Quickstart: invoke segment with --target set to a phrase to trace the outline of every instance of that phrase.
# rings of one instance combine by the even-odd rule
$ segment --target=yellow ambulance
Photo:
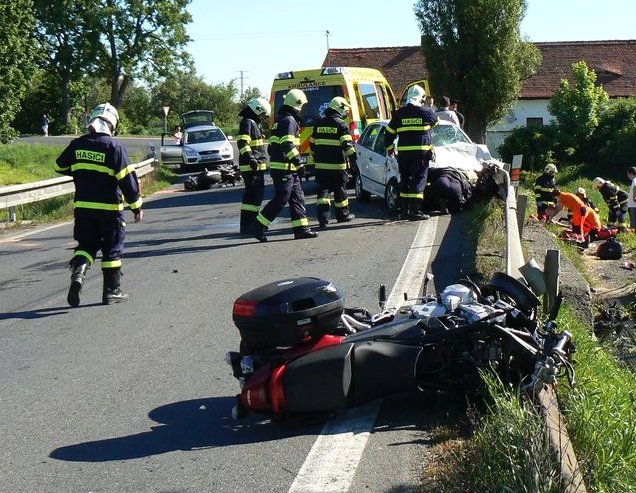
[[[283,103],[283,99],[289,90],[297,88],[303,90],[309,101],[303,108],[301,114],[304,125],[301,129],[300,142],[301,159],[307,163],[306,176],[313,174],[313,165],[309,147],[309,140],[315,123],[323,116],[332,98],[338,96],[344,97],[352,106],[347,122],[355,141],[358,139],[362,131],[368,124],[380,119],[390,119],[392,112],[396,107],[396,101],[390,85],[381,72],[375,69],[354,67],[325,67],[317,69],[293,71],[278,74],[274,80],[270,97],[272,109],[270,125],[272,124],[278,110]]]

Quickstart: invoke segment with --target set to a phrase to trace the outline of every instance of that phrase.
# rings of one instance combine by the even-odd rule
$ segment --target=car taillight
[[[360,134],[357,122],[353,121],[352,121],[349,126],[350,132],[352,136],[354,142],[356,142],[359,140]]]
[[[246,317],[250,317],[254,316],[256,309],[257,303],[256,301],[236,300],[233,306],[233,315]]]

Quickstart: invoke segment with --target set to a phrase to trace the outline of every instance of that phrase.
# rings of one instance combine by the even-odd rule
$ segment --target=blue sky
[[[228,0],[193,0],[189,7],[194,20],[189,26],[189,33],[193,41],[187,48],[194,58],[198,74],[211,84],[227,83],[234,78],[240,89],[242,76],[244,89],[250,86],[259,88],[264,95],[268,97],[273,77],[279,72],[320,67],[328,47],[339,48],[394,46],[413,46],[419,44],[420,33],[413,13],[414,0],[320,0],[316,2],[303,2],[288,0],[245,0],[233,2]],[[623,39],[636,39],[636,0],[528,0],[527,14],[522,24],[522,34],[532,41],[569,41]]]

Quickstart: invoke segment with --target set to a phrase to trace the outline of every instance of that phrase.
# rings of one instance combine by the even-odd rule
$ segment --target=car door
[[[183,161],[182,156],[182,147],[180,144],[176,144],[174,135],[169,133],[163,133],[161,137],[160,155],[162,164],[167,165],[181,165]]]
[[[377,154],[376,149],[377,138],[384,128],[378,123],[372,123],[364,131],[356,146],[357,150],[357,162],[364,189],[376,195],[383,195],[383,169],[385,158]]]

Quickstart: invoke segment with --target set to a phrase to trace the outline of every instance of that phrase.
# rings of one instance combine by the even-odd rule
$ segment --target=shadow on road
[[[319,433],[322,423],[315,423],[311,426],[290,428],[275,425],[268,419],[255,415],[236,422],[231,416],[231,410],[235,402],[234,397],[216,397],[171,403],[152,410],[148,417],[161,424],[147,431],[131,435],[87,442],[57,448],[48,455],[52,458],[65,461],[84,462],[100,462],[124,460],[151,456],[179,450],[183,451],[280,440],[294,436]]]

